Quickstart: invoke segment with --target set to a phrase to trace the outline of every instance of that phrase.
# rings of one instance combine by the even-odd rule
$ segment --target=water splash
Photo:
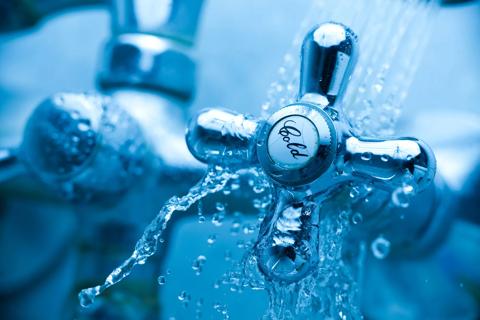
[[[326,319],[361,319],[358,298],[358,288],[354,265],[346,262],[343,255],[344,242],[351,229],[349,214],[337,215],[332,212],[327,212],[324,218],[320,222],[320,258],[315,271],[300,281],[290,284],[267,281],[265,287],[270,297],[268,311],[264,318],[280,320],[289,319],[310,319],[316,316]]]
[[[370,136],[394,134],[396,121],[399,117],[415,72],[420,62],[421,54],[430,34],[436,6],[434,1],[414,0],[359,0],[353,6],[351,0],[314,0],[308,14],[302,22],[292,42],[292,46],[284,56],[283,63],[278,70],[276,79],[271,83],[267,92],[267,100],[261,107],[262,117],[267,119],[271,112],[296,100],[299,81],[299,58],[298,53],[303,37],[313,25],[326,21],[339,21],[349,26],[359,37],[360,56],[358,62],[344,96],[338,103],[357,134]]]
[[[375,239],[372,243],[371,246],[371,250],[375,258],[380,259],[385,259],[388,255],[390,251],[390,245],[391,247],[390,241],[381,235]]]
[[[299,62],[297,52],[304,34],[314,25],[324,21],[339,21],[351,27],[359,36],[360,58],[347,90],[339,104],[357,134],[370,136],[393,135],[396,121],[399,117],[423,49],[431,29],[432,16],[435,6],[434,1],[412,0],[360,0],[353,5],[350,0],[337,0],[333,6],[331,1],[317,0],[300,27],[289,52],[285,55],[283,64],[278,70],[277,79],[271,84],[267,94],[267,102],[262,105],[262,116],[267,117],[272,111],[295,101],[299,78]],[[265,319],[288,319],[311,318],[314,313],[323,318],[362,318],[356,299],[358,281],[361,276],[359,270],[363,268],[361,251],[365,251],[365,245],[360,245],[357,249],[357,257],[360,262],[355,265],[346,262],[340,251],[343,245],[345,234],[351,228],[363,225],[365,219],[370,219],[371,212],[365,216],[349,208],[340,212],[341,222],[332,220],[337,210],[327,210],[325,217],[320,223],[326,228],[321,232],[322,242],[319,253],[327,258],[320,262],[317,271],[301,281],[287,286],[266,282],[265,287],[269,293],[270,305]],[[415,192],[414,186],[407,182],[392,192],[391,201],[394,207],[406,208]],[[363,190],[357,186],[352,186],[348,200],[351,204],[363,202],[367,203],[370,198],[378,194],[369,186]],[[380,236],[371,245],[372,251],[377,258],[386,258],[390,249],[390,241]],[[368,161],[371,155],[366,154],[361,157]],[[354,276],[354,268],[359,275]],[[390,161],[387,157],[381,161]],[[339,225],[339,231],[333,231]]]
[[[83,307],[87,307],[94,303],[96,297],[101,294],[108,288],[121,281],[130,274],[135,266],[144,264],[148,258],[156,252],[159,240],[174,212],[179,211],[186,211],[196,202],[210,194],[222,190],[235,173],[227,169],[217,166],[210,168],[202,180],[189,190],[185,196],[179,197],[172,197],[161,209],[159,213],[156,217],[145,230],[141,238],[136,244],[135,248],[131,256],[109,274],[104,283],[104,284],[89,288],[83,289],[78,295],[80,303]]]

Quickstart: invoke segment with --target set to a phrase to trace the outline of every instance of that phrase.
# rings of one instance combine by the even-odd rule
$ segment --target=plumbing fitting
[[[134,86],[151,89],[170,94],[182,100],[187,100],[192,96],[195,86],[195,63],[191,56],[191,47],[194,42],[203,0],[146,1],[142,0],[114,0],[112,4],[112,37],[105,46],[98,78],[99,85],[105,89],[110,89],[125,86]]]
[[[190,176],[197,178],[204,172],[204,166],[194,159],[188,150],[184,138],[188,107],[195,88],[195,62],[191,55],[200,16],[203,0],[146,1],[142,0],[114,0],[111,7],[112,25],[111,24],[112,36],[106,44],[102,53],[100,67],[97,77],[99,88],[103,93],[111,96],[118,104],[138,121],[153,152],[161,161],[164,167],[170,168],[173,175],[177,175],[178,171],[196,173]],[[164,141],[172,142],[166,145]]]
[[[300,83],[298,101],[277,111],[267,120],[258,120],[226,110],[208,109],[199,113],[190,123],[186,137],[189,148],[193,155],[201,162],[242,166],[259,164],[272,181],[276,188],[276,198],[274,207],[263,223],[256,246],[256,252],[259,268],[267,278],[277,281],[291,282],[298,281],[312,271],[318,261],[320,202],[341,186],[354,182],[369,182],[381,190],[392,191],[400,187],[412,188],[417,194],[428,188],[434,179],[436,167],[434,154],[425,143],[415,138],[381,139],[356,137],[341,113],[339,102],[354,67],[358,52],[356,35],[347,27],[338,23],[330,22],[319,25],[307,34],[302,45]]]

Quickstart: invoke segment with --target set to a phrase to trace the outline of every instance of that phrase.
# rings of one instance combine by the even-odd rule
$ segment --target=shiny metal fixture
[[[187,100],[193,95],[195,84],[196,65],[190,51],[195,39],[199,18],[204,0],[114,0],[112,4],[112,37],[106,44],[102,55],[100,71],[98,75],[98,83],[104,90],[126,86],[130,87],[134,86],[158,91],[169,94],[178,99]]]
[[[259,164],[275,184],[277,191],[275,207],[264,221],[256,247],[260,270],[272,281],[296,282],[310,272],[318,260],[318,241],[319,201],[337,186],[356,181],[369,182],[384,190],[392,191],[404,185],[406,180],[418,193],[426,189],[434,179],[436,168],[435,157],[429,147],[421,141],[414,138],[380,139],[356,137],[342,115],[338,103],[353,70],[358,52],[356,35],[349,28],[339,23],[329,22],[317,26],[307,34],[303,43],[299,94],[297,102],[282,108],[265,121],[259,120],[223,110],[205,110],[193,119],[187,133],[187,143],[192,154],[201,161],[209,163],[228,164]]]
[[[66,93],[58,93],[44,100],[34,111],[28,120],[25,128],[21,145],[15,152],[6,150],[2,165],[2,171],[21,165],[37,178],[56,191],[73,200],[85,201],[95,197],[99,198],[123,192],[144,172],[148,153],[148,149],[142,133],[136,121],[110,99],[101,95]]]

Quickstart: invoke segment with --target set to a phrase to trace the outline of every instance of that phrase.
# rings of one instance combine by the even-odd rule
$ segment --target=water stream
[[[235,172],[229,170],[218,166],[214,166],[209,168],[203,179],[190,189],[188,193],[181,197],[173,197],[169,199],[152,222],[146,228],[140,240],[136,244],[132,255],[106,277],[104,284],[89,288],[83,289],[79,294],[79,299],[82,306],[87,307],[92,304],[97,296],[113,285],[121,281],[130,274],[135,266],[144,264],[149,257],[155,254],[161,236],[172,216],[174,212],[179,212],[186,211],[196,202],[210,194],[222,190],[230,179],[235,176]]]

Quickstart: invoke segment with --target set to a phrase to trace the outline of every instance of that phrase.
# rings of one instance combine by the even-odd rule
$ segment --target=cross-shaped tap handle
[[[269,280],[287,282],[298,281],[312,271],[318,263],[320,206],[322,195],[326,195],[334,186],[357,180],[376,183],[380,188],[395,190],[407,181],[417,192],[426,188],[433,180],[435,173],[435,158],[428,145],[414,138],[374,139],[357,137],[337,107],[340,96],[345,89],[354,66],[358,52],[357,39],[353,32],[342,24],[330,22],[321,24],[306,35],[302,48],[299,95],[298,101],[277,111],[266,120],[258,120],[223,109],[210,109],[202,111],[191,121],[187,134],[187,145],[194,156],[202,162],[224,165],[246,166],[259,164],[277,187],[274,207],[263,223],[255,249],[259,268]]]
[[[335,103],[345,89],[354,66],[358,52],[357,45],[357,38],[351,30],[343,25],[331,22],[320,25],[307,34],[303,43],[302,50],[299,94],[298,101],[282,108],[265,121],[256,119],[223,109],[209,109],[202,111],[191,121],[187,135],[187,143],[192,154],[202,162],[209,163],[247,165],[258,163],[275,183],[288,187],[308,185],[316,192],[330,189],[334,184],[357,179],[367,179],[387,188],[396,188],[406,174],[412,176],[418,190],[424,189],[433,179],[435,172],[435,158],[429,147],[424,143],[414,138],[374,139],[356,137]]]

